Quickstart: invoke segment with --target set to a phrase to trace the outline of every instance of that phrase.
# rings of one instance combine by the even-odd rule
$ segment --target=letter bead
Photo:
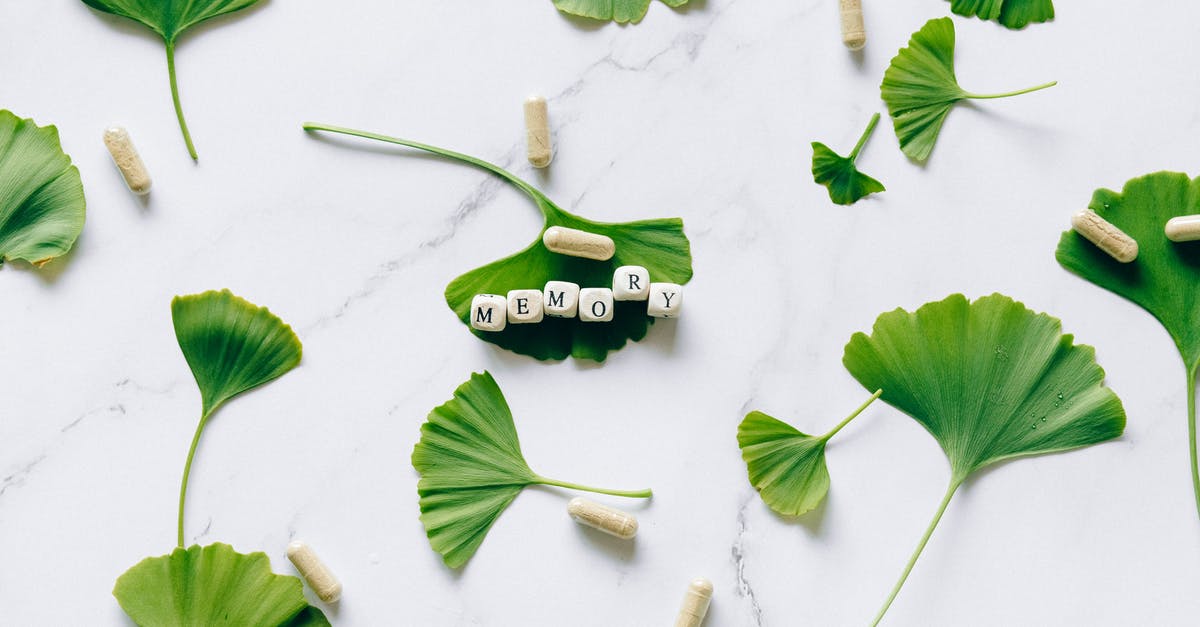
[[[683,304],[683,289],[680,285],[669,283],[651,283],[647,312],[649,316],[660,318],[675,318],[680,315]]]
[[[620,266],[614,272],[613,286],[614,300],[619,301],[644,301],[648,299],[650,286],[650,279],[648,270],[640,266]]]
[[[545,315],[552,317],[573,318],[578,315],[578,309],[580,290],[580,286],[574,283],[562,281],[547,281],[543,293],[543,308]]]
[[[1117,261],[1123,263],[1129,263],[1135,260],[1138,254],[1138,244],[1134,239],[1090,209],[1085,209],[1073,215],[1071,221],[1074,230]]]
[[[579,319],[584,322],[609,322],[613,320],[613,290],[606,288],[581,288],[579,302]]]
[[[703,622],[709,608],[713,591],[713,585],[708,579],[698,578],[690,582],[676,619],[675,627],[700,627]]]
[[[287,546],[287,556],[318,597],[325,603],[335,603],[340,599],[343,591],[342,585],[329,569],[309,546],[302,542],[294,541]]]
[[[543,295],[541,290],[533,289],[510,290],[507,294],[507,323],[512,324],[521,324],[538,323],[543,320]]]
[[[487,294],[480,294],[473,298],[470,313],[470,326],[478,331],[495,332],[503,331],[506,327],[508,319],[507,310],[507,299],[503,296]]]
[[[619,538],[628,540],[635,537],[638,529],[637,519],[631,514],[577,496],[568,503],[568,512],[572,519],[581,524]]]

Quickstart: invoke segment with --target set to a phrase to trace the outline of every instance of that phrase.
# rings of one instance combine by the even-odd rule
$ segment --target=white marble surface
[[[889,616],[889,625],[1186,625],[1200,613],[1200,535],[1187,472],[1184,373],[1170,340],[1147,313],[1059,269],[1052,255],[1059,233],[1095,190],[1161,168],[1197,172],[1199,4],[1059,0],[1057,22],[1017,33],[959,17],[959,77],[968,89],[997,91],[1058,79],[1055,90],[953,111],[928,168],[907,163],[884,124],[859,161],[889,192],[850,208],[833,207],[808,174],[811,140],[847,150],[879,103],[877,86],[888,59],[926,19],[949,13],[944,0],[867,1],[868,48],[860,59],[841,48],[834,0],[699,0],[682,12],[656,3],[639,27],[598,25],[562,17],[547,0],[354,1],[279,0],[186,37],[178,51],[183,96],[201,160],[191,164],[174,123],[160,42],[126,22],[97,16],[77,0],[7,2],[0,10],[0,106],[59,127],[87,187],[90,216],[74,255],[40,272],[15,264],[0,270],[0,607],[7,625],[128,625],[110,591],[116,577],[139,559],[171,550],[179,475],[200,400],[172,334],[169,298],[221,286],[271,308],[297,328],[306,350],[298,371],[223,408],[208,429],[194,467],[187,527],[188,540],[268,552],[277,572],[292,573],[283,551],[292,536],[311,542],[345,582],[345,599],[330,614],[336,625],[669,625],[688,579],[704,575],[717,586],[708,626],[864,625],[887,593],[943,492],[948,466],[933,440],[913,421],[878,403],[830,446],[833,489],[823,510],[796,523],[772,515],[749,486],[734,436],[744,412],[758,408],[821,432],[866,397],[839,362],[845,341],[886,309],[916,306],[960,290],[974,297],[1000,290],[1063,319],[1067,331],[1093,346],[1130,415],[1127,434],[1116,443],[1003,465],[961,490]],[[526,198],[479,171],[400,150],[308,137],[299,126],[308,119],[377,130],[459,149],[513,167],[569,209],[602,221],[682,215],[695,252],[687,316],[596,364],[534,362],[477,341],[446,310],[441,291],[454,276],[527,245],[540,220]],[[515,501],[462,572],[445,569],[422,533],[409,454],[425,415],[474,370],[492,370],[513,405],[527,458],[543,474],[614,487],[654,487],[653,502],[632,505],[643,525],[635,545],[612,541],[573,524],[564,513],[570,493],[530,488]],[[127,124],[157,181],[148,205],[127,194],[100,141],[104,127]],[[522,100],[533,91],[548,95],[559,152],[549,172],[535,173],[522,161]]]

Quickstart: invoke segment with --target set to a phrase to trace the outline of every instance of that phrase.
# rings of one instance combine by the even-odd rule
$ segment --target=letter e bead
[[[470,313],[470,326],[477,330],[491,332],[503,331],[507,324],[507,301],[504,296],[485,294],[480,294],[473,298]]]
[[[510,290],[507,294],[507,323],[515,324],[540,323],[543,319],[543,298],[542,291],[537,289]]]
[[[669,283],[651,283],[647,312],[649,316],[660,318],[675,318],[680,315],[683,303],[683,289],[680,285]]]
[[[606,288],[584,288],[580,290],[579,305],[579,319],[584,322],[609,322],[613,320],[613,290]]]

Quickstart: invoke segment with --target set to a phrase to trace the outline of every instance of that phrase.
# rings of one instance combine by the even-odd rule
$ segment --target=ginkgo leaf
[[[964,99],[992,99],[1013,96],[1043,89],[1056,85],[1052,82],[1030,88],[999,94],[983,95],[966,92],[959,86],[954,69],[955,30],[951,18],[937,18],[929,21],[912,36],[907,47],[902,48],[886,70],[881,86],[881,95],[889,110],[902,151],[913,160],[924,161],[930,156],[946,116],[956,103]]]
[[[172,317],[178,343],[200,389],[202,398],[202,412],[184,467],[179,505],[178,542],[182,548],[184,541],[184,509],[191,464],[201,435],[210,417],[219,406],[234,396],[278,378],[300,363],[302,352],[301,344],[291,328],[271,312],[234,295],[228,289],[187,296],[177,296],[171,303]]]
[[[609,21],[614,21],[619,23],[638,22],[646,15],[652,0],[553,0],[554,4],[558,10],[568,14],[600,20]],[[676,8],[684,5],[690,0],[660,0],[667,5]]]
[[[830,480],[825,458],[826,443],[837,433],[883,393],[880,389],[848,417],[823,436],[808,435],[781,421],[761,412],[755,411],[748,414],[738,427],[738,443],[747,466],[751,484],[759,491],[762,499],[775,512],[788,516],[799,516],[817,507],[828,492]]]
[[[272,574],[268,557],[262,552],[240,554],[227,544],[217,543],[202,547],[196,544],[187,549],[177,548],[168,555],[144,559],[124,573],[116,582],[113,593],[124,610],[135,623],[149,627],[190,626],[271,627],[329,626],[329,622],[319,609],[309,606],[304,596],[302,583],[298,578]]]
[[[1104,374],[1089,346],[1075,345],[1071,335],[1063,335],[1059,319],[1033,312],[1008,297],[996,294],[970,302],[959,293],[910,313],[900,309],[880,315],[870,335],[856,333],[845,348],[843,364],[866,389],[884,389],[882,399],[915,419],[938,441],[950,462],[951,480],[940,506],[896,586],[875,619],[876,625],[892,603],[957,489],[971,474],[988,465],[1011,458],[1073,449],[1120,437],[1125,425],[1125,412],[1116,394],[1103,385]]]
[[[878,123],[880,116],[877,112],[872,117],[866,129],[848,157],[842,157],[820,142],[813,142],[812,172],[816,183],[823,185],[827,188],[831,199],[835,204],[850,205],[870,194],[885,191],[885,187],[877,180],[859,171],[855,164],[857,157]]]
[[[134,20],[146,26],[161,36],[165,43],[171,92],[179,124],[190,156],[194,159],[198,159],[181,106],[175,67],[175,49],[179,36],[197,24],[216,17],[244,9],[256,4],[260,0],[81,0],[87,5],[96,10]]]
[[[1184,173],[1158,172],[1128,181],[1120,193],[1103,188],[1094,193],[1089,208],[1133,238],[1138,244],[1139,253],[1135,263],[1123,264],[1117,262],[1071,229],[1063,232],[1055,256],[1063,267],[1088,281],[1128,299],[1152,314],[1168,332],[1183,360],[1186,372],[1186,392],[1188,399],[1188,433],[1192,479],[1197,509],[1200,514],[1200,471],[1197,464],[1195,387],[1200,361],[1200,256],[1200,242],[1171,242],[1164,234],[1165,225],[1173,217],[1200,213],[1200,178],[1191,179]]]
[[[1054,19],[1054,9],[1052,0],[950,0],[952,13],[969,17],[974,16],[984,20],[995,21],[1010,29],[1021,29],[1031,23],[1041,23]]]
[[[11,260],[24,260],[39,266],[65,254],[71,249],[81,232],[85,222],[86,204],[79,172],[62,149],[57,129],[53,126],[39,127],[30,119],[22,119],[7,110],[0,110],[0,263]]]
[[[415,142],[351,129],[308,123],[304,129],[341,133],[420,149],[477,166],[499,176],[530,196],[543,214],[544,226],[532,243],[520,252],[462,275],[449,284],[445,292],[446,302],[469,330],[471,301],[477,294],[504,294],[513,289],[540,288],[549,280],[569,281],[584,287],[611,287],[615,268],[625,265],[647,267],[652,281],[685,284],[692,278],[690,244],[679,218],[649,220],[625,223],[601,223],[589,221],[564,211],[531,185],[497,166],[466,155]],[[578,318],[546,318],[538,324],[509,325],[501,332],[471,331],[478,337],[506,349],[542,360],[574,358],[604,361],[608,352],[621,348],[629,340],[640,341],[655,319],[647,316],[645,302],[615,301],[613,321],[604,323],[581,322]],[[542,243],[541,235],[551,226],[562,226],[607,235],[616,243],[616,254],[609,261],[597,261],[551,253]]]
[[[453,569],[464,565],[479,547],[491,526],[526,485],[539,484],[633,498],[650,498],[651,490],[621,491],[595,488],[545,478],[533,472],[524,459],[510,409],[504,396],[491,374],[486,371],[482,374],[475,373],[455,390],[453,399],[434,409],[421,429],[421,437],[412,454],[412,464],[421,476],[418,485],[422,521],[433,549],[441,554],[445,563]]]

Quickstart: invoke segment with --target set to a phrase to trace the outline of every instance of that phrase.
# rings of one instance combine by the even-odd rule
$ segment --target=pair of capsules
[[[548,281],[542,289],[519,289],[509,291],[506,296],[491,294],[478,294],[473,298],[469,314],[471,327],[479,331],[492,332],[502,331],[510,324],[528,324],[542,322],[545,317],[576,318],[584,322],[611,322],[614,317],[614,301],[647,301],[647,315],[658,318],[675,318],[680,314],[683,302],[683,287],[673,283],[651,283],[647,269],[640,266],[622,266],[615,269],[613,288],[582,288],[577,284],[564,281]]]
[[[1120,263],[1130,263],[1137,259],[1139,249],[1136,240],[1100,216],[1090,209],[1085,209],[1072,216],[1072,228],[1083,237]],[[1200,215],[1190,215],[1171,218],[1164,227],[1165,236],[1172,242],[1188,242],[1200,240]]]
[[[568,513],[576,522],[619,538],[628,540],[634,538],[639,527],[636,518],[631,514],[577,496],[568,503]],[[713,585],[708,579],[699,578],[690,582],[679,610],[675,623],[675,627],[700,627],[707,613],[713,592]]]

